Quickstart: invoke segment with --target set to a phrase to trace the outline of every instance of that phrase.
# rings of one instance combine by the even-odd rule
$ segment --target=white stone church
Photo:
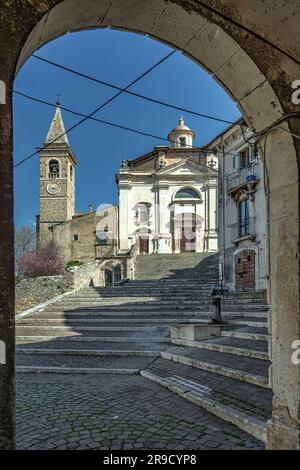
[[[167,135],[171,146],[156,147],[149,153],[132,160],[122,161],[121,166],[116,178],[119,194],[119,206],[105,207],[95,212],[91,209],[86,213],[75,213],[75,196],[77,159],[71,149],[66,135],[60,137],[65,131],[59,104],[47,135],[44,147],[40,149],[40,213],[37,219],[37,239],[40,247],[52,242],[59,247],[66,262],[72,260],[87,262],[111,256],[124,256],[136,245],[138,253],[170,253],[216,251],[218,247],[217,226],[217,202],[218,170],[217,160],[211,151],[193,147],[195,134],[186,124],[181,116],[178,126]]]
[[[133,160],[123,161],[116,179],[119,191],[119,249],[121,253],[126,252],[137,242],[140,253],[171,253],[213,251],[217,250],[217,231],[216,210],[218,174],[216,161],[212,155],[208,156],[202,149],[192,147],[195,134],[186,124],[181,116],[178,126],[171,131],[168,136],[170,147],[156,147],[149,153]]]

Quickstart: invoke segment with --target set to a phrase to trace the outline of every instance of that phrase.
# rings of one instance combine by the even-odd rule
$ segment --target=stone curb
[[[75,293],[74,289],[73,291],[68,291],[64,293],[50,299],[40,304],[35,307],[33,307],[20,313],[15,316],[16,320],[26,317],[36,312],[43,311],[45,307],[54,303],[58,302],[66,297],[70,296],[70,295]]]
[[[259,386],[265,388],[270,388],[269,386],[268,379],[260,375],[247,373],[239,369],[234,369],[208,362],[202,361],[185,356],[168,352],[162,351],[161,356],[162,358],[197,368],[213,373],[244,382]]]
[[[186,387],[174,386],[171,382],[145,370],[140,371],[140,373],[143,377],[153,381],[188,400],[200,407],[224,420],[234,425],[258,439],[266,443],[266,426],[265,422],[234,409],[227,405],[224,405],[199,393],[189,391]]]

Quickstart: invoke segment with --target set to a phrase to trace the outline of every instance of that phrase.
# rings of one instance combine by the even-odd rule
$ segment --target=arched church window
[[[49,163],[49,177],[52,178],[59,178],[59,162],[56,160],[51,160]]]
[[[177,192],[175,198],[178,199],[200,199],[199,194],[194,189],[190,188],[183,188]]]

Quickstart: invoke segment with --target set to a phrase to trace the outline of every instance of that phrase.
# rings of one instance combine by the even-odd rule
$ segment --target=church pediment
[[[204,175],[214,177],[218,177],[218,171],[204,165],[194,162],[195,161],[185,159],[182,162],[178,162],[172,165],[161,168],[157,173],[158,175],[183,176],[196,175],[194,176]]]

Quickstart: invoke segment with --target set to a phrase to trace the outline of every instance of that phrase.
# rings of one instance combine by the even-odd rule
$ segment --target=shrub
[[[69,262],[68,260],[67,266],[66,264],[65,270],[70,270],[75,267],[83,265],[83,262],[82,262],[78,260],[70,260]]]
[[[26,277],[30,277],[49,276],[62,274],[64,271],[63,264],[58,251],[53,245],[49,245],[37,251],[32,251],[23,253],[17,260],[17,265],[18,273],[22,276]]]

